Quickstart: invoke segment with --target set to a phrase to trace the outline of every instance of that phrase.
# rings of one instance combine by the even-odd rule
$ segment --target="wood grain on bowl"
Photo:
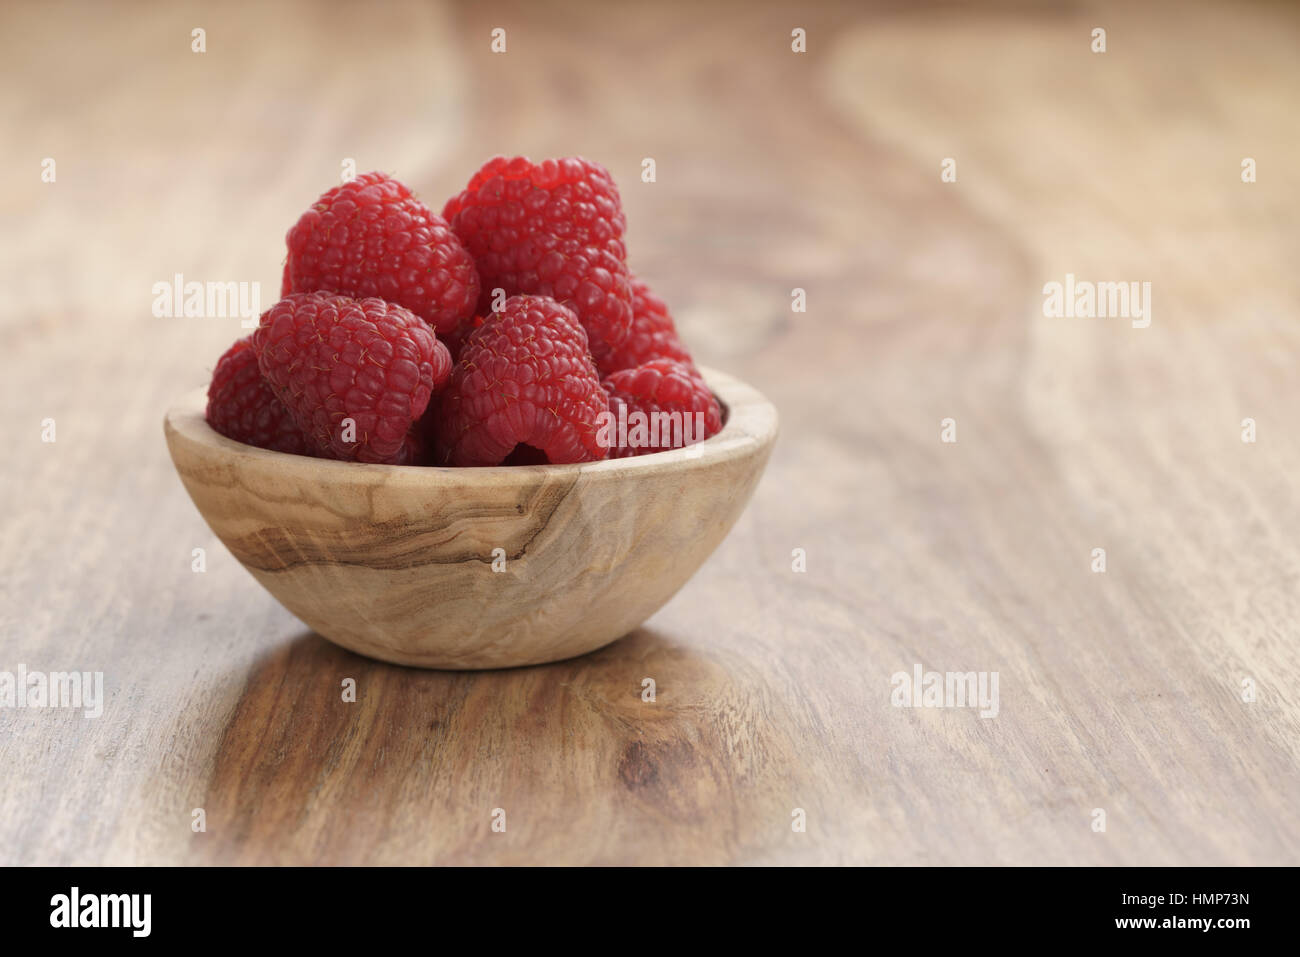
[[[223,438],[204,422],[204,391],[189,393],[165,417],[165,432],[174,463],[191,497],[212,530],[257,580],[294,614],[328,639],[359,653],[401,664],[450,669],[497,668],[554,661],[591,651],[632,631],[669,599],[718,545],[747,503],[770,453],[777,426],[776,411],[760,394],[732,377],[707,369],[704,374],[728,411],[723,432],[697,445],[646,456],[579,465],[462,469],[382,466],[337,462],[264,451]]]

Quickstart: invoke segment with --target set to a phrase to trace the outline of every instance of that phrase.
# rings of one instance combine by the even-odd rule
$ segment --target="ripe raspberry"
[[[610,395],[611,424],[608,433],[611,457],[616,458],[647,454],[698,442],[719,432],[722,426],[721,409],[705,382],[693,368],[671,359],[654,359],[635,368],[615,372],[604,380],[604,387]]]
[[[597,364],[602,377],[624,369],[634,368],[653,359],[666,358],[677,360],[694,369],[692,357],[680,339],[673,320],[665,303],[638,277],[629,276],[632,295],[633,321],[627,339],[611,354]]]
[[[471,317],[480,292],[479,277],[472,258],[444,220],[415,198],[406,186],[382,173],[372,171],[324,193],[287,234],[288,255],[280,294],[321,291],[357,298],[376,297],[405,307],[428,322],[442,337]]]
[[[509,158],[498,156],[487,162],[471,179],[465,191],[448,201],[443,214],[476,261],[482,281],[479,314],[490,311],[492,290],[500,286],[507,295],[534,294],[553,298],[574,310],[586,331],[592,356],[600,360],[623,342],[633,321],[624,242],[625,221],[618,192],[608,172],[597,164],[577,157],[533,163],[525,157]]]
[[[373,298],[358,300],[323,293],[291,294],[263,314],[252,339],[262,374],[297,422],[327,457],[376,463],[409,464],[418,454],[418,443],[407,435],[428,405],[432,392],[445,384],[451,369],[450,355],[427,325],[407,309]],[[355,427],[351,436],[344,419],[351,419]]]
[[[439,462],[460,466],[490,466],[499,464],[544,461],[556,464],[604,459],[607,449],[596,440],[601,416],[608,411],[608,401],[588,352],[586,333],[571,310],[549,298],[517,295],[508,299],[502,312],[489,314],[466,340],[446,390],[440,395],[437,413],[437,453]]]
[[[288,410],[262,378],[250,336],[235,342],[218,360],[209,388],[205,419],[215,431],[233,440],[265,449],[301,455],[315,455],[315,450],[305,433],[297,426]]]

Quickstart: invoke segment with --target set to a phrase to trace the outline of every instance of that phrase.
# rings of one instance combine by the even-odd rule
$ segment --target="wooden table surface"
[[[1299,170],[1300,12],[1281,4],[1065,4],[867,9],[859,5],[655,4],[644,10],[521,3],[355,6],[6,4],[0,14],[2,473],[0,669],[103,671],[106,702],[97,720],[65,709],[0,709],[0,863],[1258,864],[1300,863],[1300,475]],[[160,419],[172,399],[201,383],[239,328],[239,318],[155,318],[152,284],[172,279],[261,282],[266,306],[277,293],[285,230],[351,159],[406,179],[435,208],[494,152],[589,156],[609,166],[624,191],[632,263],[672,305],[699,359],[754,384],[779,406],[783,434],[749,509],[703,570],[641,630],[584,659],[512,672],[439,674],[377,664],[330,646],[278,606],[226,552],[193,509],[167,459]],[[1066,278],[1151,282],[1151,323],[1044,316],[1043,285]],[[924,670],[999,673],[999,712],[892,706],[893,674]],[[490,52],[492,28],[506,27],[507,53]],[[1090,51],[1093,27],[1107,30],[1107,52]],[[807,30],[807,53],[791,52],[793,28]],[[644,157],[656,159],[657,182],[640,181]],[[192,572],[192,549],[207,549],[206,573]],[[807,312],[791,311],[793,288],[806,289]],[[206,53],[191,52],[193,28],[206,30]]]

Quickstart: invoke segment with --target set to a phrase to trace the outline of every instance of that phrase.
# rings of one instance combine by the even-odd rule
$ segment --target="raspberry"
[[[588,351],[586,335],[574,312],[553,300],[536,296],[515,296],[507,300],[501,313],[490,313],[465,341],[448,386],[439,399],[436,428],[438,461],[459,466],[486,466],[544,461],[554,464],[604,459],[608,450],[596,440],[601,417],[608,411],[608,400]]]
[[[614,372],[603,381],[610,398],[611,422],[609,432],[610,457],[615,458],[647,454],[698,442],[719,432],[722,426],[721,409],[705,382],[692,367],[671,359],[654,359],[635,368]]]
[[[315,455],[315,450],[305,433],[297,426],[288,410],[262,378],[250,336],[235,342],[218,360],[209,388],[205,419],[214,430],[230,439],[264,449],[302,455]]]
[[[297,422],[327,457],[373,463],[408,464],[418,458],[418,441],[408,434],[427,406],[432,392],[444,385],[451,371],[451,356],[430,328],[409,310],[374,298],[358,300],[322,293],[291,294],[262,315],[252,339],[262,374]],[[352,419],[351,435],[344,420]]]
[[[405,307],[428,322],[440,336],[451,332],[472,315],[480,292],[479,277],[472,258],[444,220],[415,198],[405,185],[381,172],[370,172],[324,193],[287,234],[288,255],[280,294],[321,291],[358,298],[377,297]]]
[[[616,371],[633,368],[654,359],[665,358],[677,360],[694,369],[692,357],[680,339],[673,320],[665,303],[638,277],[630,276],[633,313],[632,325],[627,338],[615,351],[597,364],[601,375],[606,377]]]
[[[506,295],[533,294],[550,297],[573,309],[586,331],[592,355],[599,360],[611,353],[626,337],[633,318],[624,244],[625,221],[618,192],[608,172],[597,164],[577,157],[533,163],[525,157],[509,158],[498,156],[487,162],[472,178],[464,192],[448,201],[442,213],[476,260],[482,282],[479,314],[490,311],[493,288],[503,288]]]

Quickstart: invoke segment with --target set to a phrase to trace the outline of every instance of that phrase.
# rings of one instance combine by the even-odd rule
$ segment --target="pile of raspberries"
[[[261,316],[256,330],[226,351],[216,366],[208,393],[207,420],[216,431],[236,441],[280,452],[369,463],[453,466],[584,462],[649,453],[701,440],[722,429],[721,409],[682,343],[666,305],[628,270],[624,242],[625,220],[616,186],[604,167],[579,157],[548,160],[496,157],[485,164],[438,216],[386,173],[369,172],[326,192],[289,230],[280,301]]]

